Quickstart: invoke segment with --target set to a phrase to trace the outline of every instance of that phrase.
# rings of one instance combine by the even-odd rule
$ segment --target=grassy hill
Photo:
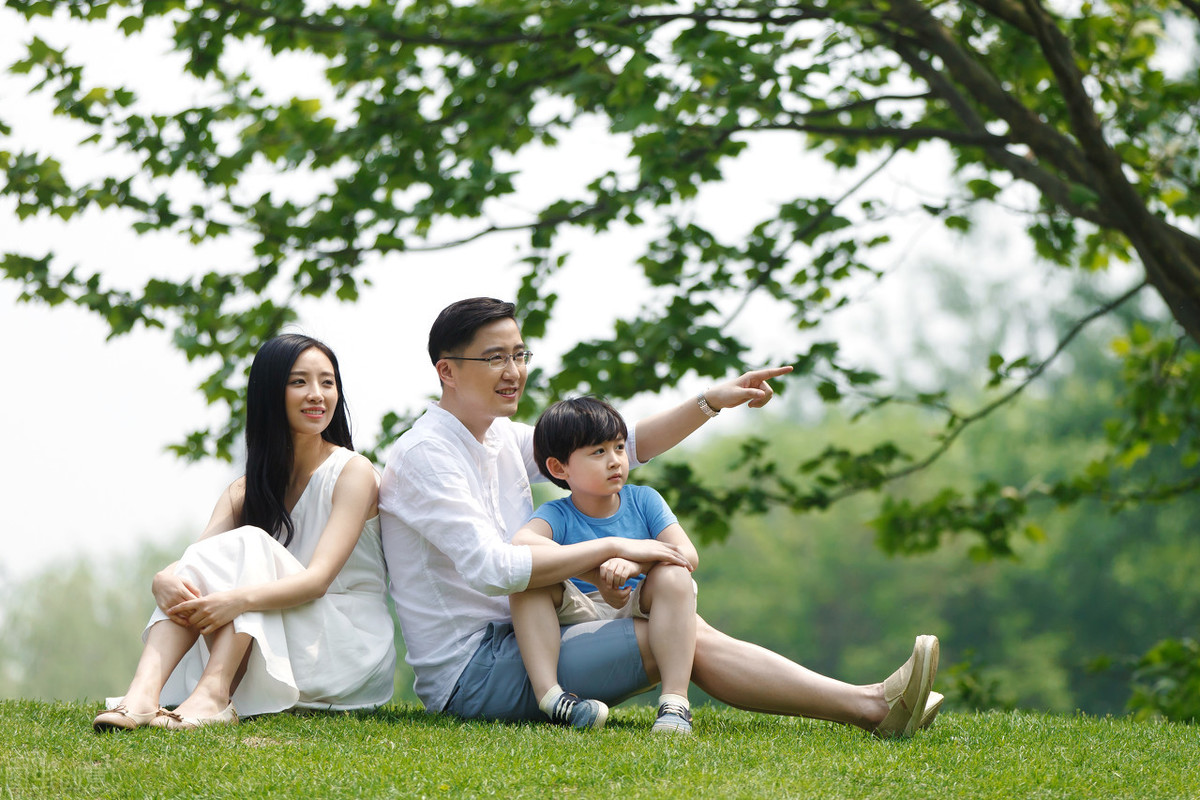
[[[716,707],[697,708],[697,735],[684,739],[650,736],[651,708],[621,707],[602,732],[584,733],[547,726],[465,723],[426,714],[412,706],[394,706],[369,714],[280,715],[249,720],[237,727],[186,732],[152,730],[96,735],[89,724],[99,704],[0,701],[0,798],[377,798],[392,797],[754,798],[771,797],[877,798],[1200,798],[1200,726],[1106,718],[1025,713],[944,713],[930,730],[909,741],[880,741],[853,729],[815,721],[767,717]]]

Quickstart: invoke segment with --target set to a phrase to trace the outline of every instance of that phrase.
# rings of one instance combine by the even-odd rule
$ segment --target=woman
[[[248,716],[299,707],[330,709],[374,708],[388,701],[392,694],[395,657],[377,515],[378,476],[368,459],[354,453],[336,356],[324,343],[290,333],[265,342],[254,358],[247,387],[246,472],[223,493],[203,534],[179,560],[156,575],[152,586],[157,607],[143,634],[145,646],[129,688],[93,720],[95,730],[132,729],[146,725],[176,729],[237,723],[239,713]]]

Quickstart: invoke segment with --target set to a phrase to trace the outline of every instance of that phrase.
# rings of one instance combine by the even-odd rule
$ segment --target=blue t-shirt
[[[615,536],[630,539],[655,539],[667,527],[678,520],[658,492],[650,487],[637,485],[625,485],[620,491],[620,506],[615,514],[606,518],[590,518],[579,511],[568,496],[544,503],[534,512],[533,517],[542,519],[550,526],[555,543],[566,545]],[[596,591],[596,586],[577,578],[570,579],[585,593]],[[632,589],[645,575],[640,575],[630,579],[626,586]]]

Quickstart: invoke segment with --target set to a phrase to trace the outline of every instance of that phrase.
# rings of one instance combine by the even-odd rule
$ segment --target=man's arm
[[[690,569],[694,571],[698,567],[699,559],[697,550],[684,529],[676,522],[668,526],[658,535],[657,540],[675,545],[690,564]]]
[[[696,398],[690,398],[675,407],[638,421],[636,425],[636,451],[633,455],[641,463],[667,451],[700,427],[709,418],[700,408]],[[716,412],[746,403],[753,408],[760,408],[770,401],[774,391],[767,381],[792,371],[791,365],[750,371],[735,379],[710,388],[703,393],[709,407]]]
[[[550,525],[540,518],[534,518],[514,535],[512,543],[516,545],[530,545],[532,568],[528,588],[537,588],[556,584],[573,577],[580,577],[595,583],[595,572],[606,560],[618,557],[641,563],[671,563],[691,569],[691,564],[675,544],[654,540],[634,540],[617,537],[605,537],[586,542],[564,545],[552,541]]]

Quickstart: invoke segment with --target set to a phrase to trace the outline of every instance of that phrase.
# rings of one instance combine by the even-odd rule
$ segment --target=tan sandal
[[[210,725],[236,725],[239,721],[238,715],[232,702],[218,714],[207,717],[184,717],[173,711],[162,710],[163,722],[155,725],[164,726],[170,730],[191,730]]]
[[[96,716],[93,721],[93,729],[98,732],[105,732],[119,729],[126,730],[132,730],[149,724],[165,710],[160,708],[152,712],[138,713],[129,711],[123,702],[115,707],[107,709]]]

